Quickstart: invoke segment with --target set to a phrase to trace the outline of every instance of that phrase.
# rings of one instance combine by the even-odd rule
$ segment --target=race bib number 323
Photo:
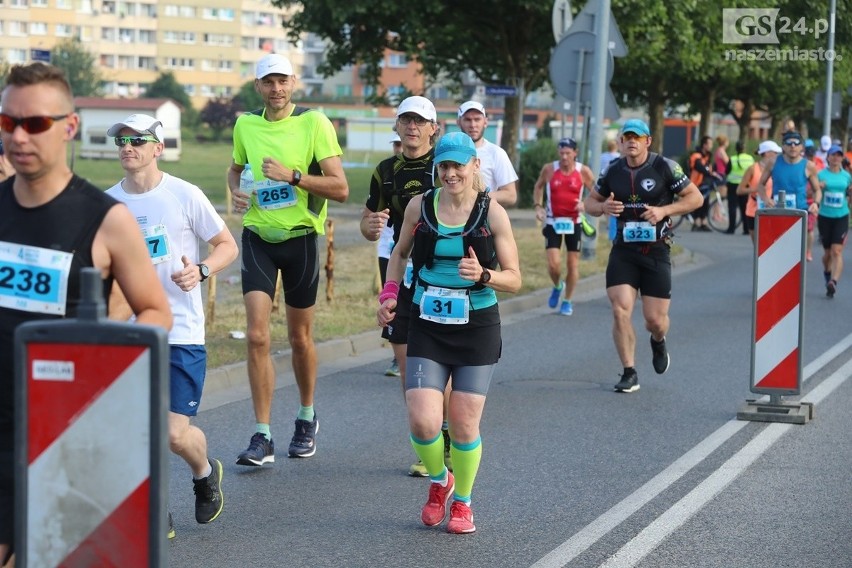
[[[72,253],[0,241],[0,306],[23,311],[59,315],[65,315],[68,278],[73,257]]]

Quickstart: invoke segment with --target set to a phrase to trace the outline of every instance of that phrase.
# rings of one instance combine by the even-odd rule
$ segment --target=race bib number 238
[[[65,315],[68,278],[73,257],[72,253],[0,241],[0,306],[23,311],[59,315]]]

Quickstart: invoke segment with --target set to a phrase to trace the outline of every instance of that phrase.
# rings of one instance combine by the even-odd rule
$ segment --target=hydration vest
[[[447,260],[460,260],[460,257],[435,256],[436,243],[440,239],[455,238],[461,236],[463,240],[463,250],[465,255],[471,246],[483,268],[493,269],[497,266],[496,252],[493,235],[487,221],[490,199],[488,193],[480,192],[462,232],[448,235],[440,234],[434,201],[434,187],[422,195],[420,220],[414,228],[414,244],[412,254],[413,271],[415,283],[419,280],[419,272],[422,267],[431,268],[436,259]],[[481,284],[475,282],[471,289],[479,290],[485,287]]]

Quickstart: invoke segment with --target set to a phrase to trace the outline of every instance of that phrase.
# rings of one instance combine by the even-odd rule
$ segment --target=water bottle
[[[253,173],[251,168],[251,164],[246,163],[240,177],[240,190],[245,193],[251,195],[255,188],[254,186],[255,182]]]
[[[255,182],[253,173],[250,164],[246,163],[240,175],[240,191],[248,195],[249,203],[248,207],[252,206],[251,205],[252,193],[255,191]]]

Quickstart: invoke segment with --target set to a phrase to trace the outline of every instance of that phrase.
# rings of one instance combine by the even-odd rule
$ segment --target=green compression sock
[[[433,481],[443,480],[446,469],[444,463],[444,446],[443,437],[440,432],[434,439],[426,441],[421,440],[410,434],[410,440],[414,450],[422,462]]]
[[[454,440],[452,441],[450,451],[453,462],[453,471],[455,478],[455,484],[454,499],[470,503],[471,497],[472,489],[481,459],[482,451],[481,437],[478,438],[472,442],[465,444],[459,443]]]

